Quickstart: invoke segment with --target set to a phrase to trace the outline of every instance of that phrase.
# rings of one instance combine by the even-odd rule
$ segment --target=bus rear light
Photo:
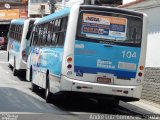
[[[140,70],[144,70],[144,66],[140,66],[139,68]]]
[[[73,59],[71,58],[73,57],[68,57],[67,60],[68,63],[71,63]]]
[[[139,72],[138,75],[140,77],[142,77],[143,74],[141,73],[143,72]]]
[[[69,63],[67,66],[68,69],[71,69],[72,67],[71,63],[70,65]]]

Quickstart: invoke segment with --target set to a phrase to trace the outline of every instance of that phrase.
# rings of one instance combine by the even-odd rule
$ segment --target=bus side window
[[[16,35],[15,39],[19,42],[18,35],[19,35],[18,31],[19,27],[19,25],[16,25]]]
[[[14,40],[15,29],[14,31],[15,26],[13,24],[12,35],[13,35],[12,37]]]
[[[28,32],[27,33],[26,38],[28,41],[31,35],[32,30],[34,25],[34,21],[30,21],[29,24]]]
[[[13,29],[13,25],[12,24],[11,29],[10,33],[11,31],[11,36],[10,36],[13,40],[13,31],[14,33]]]
[[[19,42],[18,35],[19,35],[18,30],[19,26],[17,24],[16,27],[16,35],[15,39]]]
[[[40,25],[39,27],[38,25],[38,38],[36,44],[37,46],[41,46],[40,45],[42,39],[43,33],[43,27],[42,26],[44,25]]]
[[[40,43],[39,42],[40,46],[43,46],[43,43],[45,43],[44,37],[45,35],[45,25],[44,23],[41,27],[41,40],[39,41]]]
[[[17,34],[16,30],[16,26],[15,24],[14,31],[14,39],[16,39],[16,34]]]
[[[68,17],[64,17],[62,20],[61,27],[60,25],[60,30],[61,30],[59,34],[58,44],[59,46],[63,46],[64,44],[66,32],[68,20]]]
[[[35,26],[35,32],[34,30],[33,35],[31,39],[31,45],[36,46],[36,45],[38,38],[38,26]]]
[[[13,40],[13,33],[14,33],[13,29],[13,25],[11,25],[11,32],[10,30],[11,34],[10,36]]]
[[[52,22],[51,35],[51,45],[54,46],[56,45],[55,36],[56,36],[55,31],[56,33],[56,28],[57,20],[55,20]]]
[[[16,24],[14,27],[14,37],[13,37],[15,40],[16,32]]]
[[[21,33],[20,28],[22,26],[18,25],[17,28],[17,38],[15,38],[19,41],[20,41],[20,37]]]
[[[49,45],[50,45],[50,41],[46,38],[48,38],[49,24],[48,22],[47,22],[44,27],[44,31],[43,40],[43,45],[46,45],[44,44]]]
[[[48,37],[50,33],[49,34],[50,30],[50,22],[47,22],[45,26],[45,38],[44,38],[47,46],[50,46],[51,44],[50,38],[49,40]]]
[[[55,25],[56,21],[55,20],[51,22],[51,26],[52,26],[50,31],[51,33],[50,34],[51,36],[50,37],[51,45],[55,45],[55,40],[54,42],[55,38]]]
[[[17,39],[20,43],[20,41],[22,34],[22,29],[21,31],[22,26],[20,25],[18,26],[17,27]]]
[[[15,24],[14,31],[14,39],[16,39],[16,26]]]
[[[41,27],[41,33],[40,34],[41,38],[40,36],[41,39],[39,41],[39,46],[42,46],[44,41],[45,29],[45,25],[44,23]]]
[[[17,39],[20,43],[20,41],[22,34],[22,26],[20,25],[18,26],[17,27]]]
[[[33,45],[36,46],[38,42],[38,34],[39,33],[35,32],[33,41]]]
[[[52,21],[48,23],[48,29],[47,33],[48,31],[47,38],[47,42],[51,43],[49,44],[52,45],[52,38],[51,40],[52,36],[52,26],[54,25],[52,25],[54,21]]]

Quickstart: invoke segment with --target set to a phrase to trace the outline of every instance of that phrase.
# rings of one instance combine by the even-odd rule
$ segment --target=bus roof
[[[15,19],[11,21],[11,24],[23,25],[25,21],[25,19]]]
[[[41,24],[45,22],[48,22],[54,19],[55,18],[60,18],[69,14],[70,12],[70,8],[65,8],[59,11],[44,17],[37,21],[36,24]]]

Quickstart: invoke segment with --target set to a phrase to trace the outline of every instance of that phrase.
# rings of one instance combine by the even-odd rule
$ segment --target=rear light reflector
[[[144,70],[144,66],[140,66],[139,68],[140,70]]]
[[[67,75],[69,76],[72,75],[72,71],[67,71]]]
[[[68,57],[67,60],[68,63],[71,63],[72,62],[72,58],[70,57]]]
[[[67,66],[68,69],[71,69],[72,67],[71,63],[70,65],[69,63]]]
[[[139,72],[138,75],[140,77],[142,77],[143,74],[141,73],[143,72]]]

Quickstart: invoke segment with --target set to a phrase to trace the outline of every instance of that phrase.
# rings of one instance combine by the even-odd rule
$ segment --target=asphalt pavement
[[[54,102],[50,104],[46,103],[44,99],[43,90],[37,93],[32,92],[31,89],[31,83],[26,81],[25,80],[24,76],[22,76],[16,77],[12,75],[12,69],[8,67],[7,56],[7,55],[6,51],[0,51],[0,120],[55,120],[77,120],[104,119],[106,120],[111,119],[115,119],[116,117],[121,118],[129,116],[135,117],[137,115],[152,114],[156,114],[155,110],[156,109],[152,110],[145,109],[144,105],[140,104],[143,102],[137,103],[128,103],[120,102],[120,106],[117,108],[111,108],[111,106],[102,106],[100,105],[94,100],[82,98],[73,98],[61,100],[61,102],[56,103]],[[157,109],[157,111],[160,110],[160,109]],[[140,118],[140,116],[137,117]],[[143,119],[145,118],[144,116]]]

